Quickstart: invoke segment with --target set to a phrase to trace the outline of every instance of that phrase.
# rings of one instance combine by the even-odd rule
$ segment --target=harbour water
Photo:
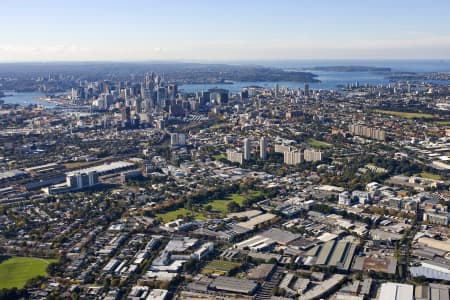
[[[11,104],[17,104],[25,106],[30,105],[40,105],[47,108],[52,108],[56,105],[45,100],[46,95],[44,93],[36,92],[22,92],[20,93],[12,91],[4,91],[5,97],[0,98],[4,103]]]
[[[310,71],[318,76],[317,78],[321,82],[313,83],[308,83],[311,89],[326,90],[330,90],[337,89],[339,85],[347,85],[348,83],[353,84],[357,81],[361,84],[365,84],[368,83],[372,85],[385,84],[389,82],[382,73],[380,74],[368,72],[339,72],[317,71]],[[297,89],[298,88],[304,88],[304,83],[300,82],[287,82],[283,81],[277,82],[269,81],[271,82],[235,82],[232,84],[188,84],[178,87],[181,91],[189,93],[207,90],[211,88],[221,88],[229,90],[232,93],[236,93],[241,92],[244,87],[253,86],[258,86],[266,88],[274,88],[277,83],[279,87],[285,87]]]
[[[280,68],[290,70],[310,72],[317,75],[316,79],[321,81],[317,83],[309,83],[310,89],[318,89],[331,90],[336,89],[340,86],[344,86],[348,84],[353,84],[357,81],[362,85],[368,84],[373,85],[384,84],[388,84],[389,80],[385,78],[388,74],[376,72],[343,72],[310,70],[314,67],[331,66],[356,66],[379,67],[387,67],[391,68],[392,72],[414,72],[418,73],[431,72],[450,72],[450,61],[436,60],[369,60],[307,60],[303,61],[262,61],[260,62],[256,61],[251,63],[269,67]],[[254,85],[269,88],[274,88],[277,83],[279,87],[300,88],[304,88],[304,83],[299,82],[234,82],[234,84],[188,84],[180,86],[180,90],[187,92],[195,92],[202,91],[217,87],[226,89],[233,93],[242,92],[242,88]],[[232,64],[236,64],[239,62],[228,62]]]
[[[309,70],[315,66],[353,66],[384,67],[390,67],[393,72],[450,72],[450,61],[433,60],[415,61],[333,61],[329,60],[325,61],[302,61],[250,62],[254,64],[291,70],[311,72],[317,75],[317,79],[321,82],[313,83],[309,83],[309,87],[312,89],[332,90],[348,84],[353,84],[357,81],[362,85],[368,84],[373,85],[383,84],[384,85],[390,82],[385,78],[387,73],[367,72],[347,72],[325,71]],[[279,87],[298,88],[303,88],[305,83],[299,82],[282,82],[235,82],[232,84],[186,84],[179,87],[179,91],[190,93],[205,91],[212,88],[221,88],[226,89],[233,93],[241,92],[243,88],[251,86],[258,86],[266,88],[274,88],[277,83]],[[0,99],[7,103],[26,105],[41,105],[48,108],[53,108],[56,104],[45,101],[45,94],[37,92],[18,93],[10,91],[5,91],[6,96]],[[237,62],[227,62],[231,64],[237,64]],[[247,62],[238,62],[244,65]],[[445,85],[449,82],[441,82]]]

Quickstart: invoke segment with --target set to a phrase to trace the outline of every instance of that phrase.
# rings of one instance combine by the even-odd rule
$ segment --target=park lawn
[[[204,267],[201,273],[206,274],[226,275],[231,271],[242,266],[240,265],[242,264],[235,262],[220,260],[213,260]]]
[[[328,148],[332,146],[332,144],[317,140],[313,138],[309,138],[308,137],[307,142],[311,147],[322,148]]]
[[[383,110],[377,109],[373,111],[375,112],[388,115],[396,116],[408,119],[431,119],[435,117],[431,114],[423,113],[403,112],[397,111]]]
[[[163,213],[156,214],[157,217],[162,220],[163,223],[165,223],[173,221],[179,218],[177,216],[181,216],[185,217],[189,215],[193,215],[195,219],[200,220],[206,220],[206,218],[204,214],[194,212],[185,208],[178,208],[180,209],[173,210]]]
[[[228,211],[227,206],[230,201],[233,201],[242,206],[247,195],[248,196],[257,196],[261,195],[261,191],[253,191],[248,194],[249,195],[243,194],[232,194],[228,196],[224,199],[219,199],[213,200],[203,204],[203,207],[210,205],[212,206],[213,210],[222,212],[223,213],[227,213]]]
[[[446,120],[448,121],[438,121],[434,122],[437,124],[435,125],[442,126],[446,126],[450,125],[450,120]]]
[[[247,194],[232,194],[228,196],[224,199],[217,199],[210,201],[206,202],[202,204],[203,208],[209,205],[216,211],[223,213],[229,212],[227,206],[229,202],[233,201],[240,205],[244,205],[243,204],[245,197],[250,196],[258,196],[263,193],[260,191],[253,191]],[[164,223],[170,222],[178,219],[178,216],[182,216],[185,217],[189,215],[193,215],[195,219],[203,221],[207,219],[207,217],[204,213],[200,212],[196,212],[185,208],[179,208],[177,209],[162,213],[157,213],[156,216],[158,218]]]
[[[418,175],[418,176],[429,179],[437,180],[441,180],[441,176],[440,175],[427,172],[423,172],[419,174]]]
[[[212,157],[216,160],[219,160],[223,158],[224,159],[228,158],[227,157],[226,154],[222,153],[223,154],[215,155]]]
[[[0,289],[5,288],[14,288],[12,287],[22,288],[28,280],[34,278],[38,276],[47,276],[46,270],[49,263],[58,261],[54,259],[46,259],[27,257],[12,257],[7,259],[0,263]]]

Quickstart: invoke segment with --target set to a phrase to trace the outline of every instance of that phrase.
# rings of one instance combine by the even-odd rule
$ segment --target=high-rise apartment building
[[[260,159],[265,160],[267,159],[267,139],[265,137],[261,137],[260,142]]]
[[[249,160],[251,157],[251,149],[250,140],[246,138],[245,140],[244,138],[244,158],[245,160]]]

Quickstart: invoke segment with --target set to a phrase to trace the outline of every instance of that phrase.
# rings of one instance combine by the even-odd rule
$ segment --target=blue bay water
[[[353,84],[357,81],[361,84],[365,84],[368,83],[372,85],[385,84],[389,82],[382,74],[378,74],[367,72],[338,72],[316,71],[310,71],[319,76],[315,78],[321,81],[316,83],[308,83],[310,89],[325,90],[336,90],[339,85],[347,85],[348,83]],[[277,83],[280,88],[285,87],[296,89],[299,88],[304,88],[304,82],[292,82],[280,81],[278,82],[270,81],[268,82],[235,82],[232,84],[188,84],[179,86],[180,91],[190,93],[209,90],[208,89],[217,87],[229,90],[232,93],[236,93],[241,92],[243,88],[250,86],[258,86],[266,88],[274,88]]]
[[[310,89],[316,89],[335,90],[340,86],[344,86],[348,84],[354,84],[357,80],[361,86],[367,84],[374,85],[382,84],[385,85],[390,82],[385,78],[386,74],[373,72],[343,72],[323,71],[309,70],[314,67],[329,66],[357,66],[380,67],[390,67],[393,72],[414,72],[418,73],[433,72],[450,72],[450,61],[436,60],[307,60],[301,61],[256,61],[250,62],[253,64],[289,70],[304,71],[313,73],[319,76],[315,78],[322,82],[316,83],[309,83]],[[234,82],[234,84],[188,84],[180,86],[180,90],[189,93],[203,91],[216,87],[226,89],[233,93],[237,93],[246,87],[255,85],[267,88],[274,88],[277,83],[279,87],[300,88],[305,87],[303,82]],[[233,64],[245,64],[245,62],[227,62]],[[445,82],[436,82],[437,83],[448,84]]]
[[[4,103],[11,104],[17,104],[26,106],[29,105],[40,105],[47,108],[52,108],[56,106],[52,103],[46,101],[43,99],[47,96],[43,93],[37,92],[22,92],[20,93],[12,91],[4,91],[4,94],[8,96],[0,98],[0,100],[4,100]]]
[[[357,66],[380,67],[390,67],[393,72],[414,72],[418,73],[429,72],[450,72],[450,61],[438,60],[403,60],[401,61],[393,60],[305,60],[303,61],[299,60],[295,61],[280,61],[224,62],[231,64],[254,64],[285,69],[288,70],[309,71],[319,76],[315,77],[322,82],[308,84],[311,89],[337,90],[339,86],[344,86],[348,84],[354,84],[357,80],[361,86],[366,84],[375,85],[381,84],[385,85],[390,82],[385,78],[385,74],[372,72],[343,72],[321,71],[311,71],[310,68],[318,66]],[[304,83],[300,82],[234,82],[234,84],[186,84],[179,87],[180,91],[190,93],[205,91],[211,88],[223,88],[228,90],[232,93],[236,93],[241,92],[243,88],[250,86],[260,86],[266,88],[273,88],[278,84],[280,88],[285,87],[296,89],[299,88],[304,88]],[[4,94],[11,95],[0,99],[6,103],[26,105],[41,105],[48,108],[56,107],[55,105],[44,100],[46,94],[36,92],[19,93],[8,91]],[[448,84],[448,82],[437,82],[435,83]]]

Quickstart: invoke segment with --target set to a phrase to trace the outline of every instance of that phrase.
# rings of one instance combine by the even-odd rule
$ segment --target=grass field
[[[246,195],[238,194],[232,194],[230,195],[224,199],[219,199],[213,200],[202,205],[204,206],[211,205],[213,209],[213,210],[222,212],[223,213],[228,213],[227,206],[230,201],[233,201],[242,206]],[[261,195],[261,191],[254,191],[250,193],[249,192],[248,196],[257,196]]]
[[[434,122],[437,124],[435,125],[442,126],[446,126],[450,125],[450,121],[446,120],[448,121],[440,121]]]
[[[169,211],[164,213],[156,214],[157,217],[161,219],[163,223],[164,223],[170,222],[176,220],[180,216],[181,216],[185,217],[189,215],[193,215],[195,219],[200,220],[206,220],[206,218],[204,214],[200,213],[196,213],[185,208],[180,208],[175,210]]]
[[[388,115],[396,116],[408,119],[430,119],[435,117],[432,114],[422,113],[403,112],[386,110],[374,110],[374,112],[375,112]]]
[[[203,274],[209,274],[226,275],[231,271],[235,269],[240,267],[241,265],[240,263],[228,261],[218,260],[213,260],[204,267],[202,271]]]
[[[243,204],[245,197],[257,196],[261,195],[261,191],[254,191],[250,193],[242,195],[243,194],[232,194],[223,199],[217,199],[210,201],[206,202],[202,204],[203,208],[210,205],[214,211],[219,212],[224,214],[228,212],[227,206],[230,201],[233,201],[240,205],[244,205]],[[158,218],[164,223],[176,220],[180,216],[185,217],[191,215],[198,220],[206,220],[207,216],[202,212],[196,212],[189,210],[185,208],[179,208],[177,209],[162,213],[157,213],[156,216]]]
[[[227,204],[231,201],[233,201],[240,205],[242,205],[244,200],[243,196],[239,194],[231,194],[231,195],[224,199],[217,199],[204,204],[204,206],[211,205],[214,210],[219,211],[225,213],[227,212]]]
[[[224,159],[228,158],[227,157],[226,154],[222,153],[223,154],[216,155],[212,157],[216,160],[219,160],[223,158]]]
[[[46,276],[46,269],[49,263],[56,262],[56,260],[25,257],[12,257],[0,263],[0,289],[5,288],[14,288],[12,287],[22,288],[29,279],[34,278],[40,275],[42,276]]]
[[[308,144],[313,147],[320,148],[328,148],[332,146],[332,144],[317,140],[313,138],[308,138],[307,141]]]
[[[436,180],[441,180],[441,176],[440,175],[427,172],[423,172],[419,174],[417,174],[417,175],[424,178]]]

